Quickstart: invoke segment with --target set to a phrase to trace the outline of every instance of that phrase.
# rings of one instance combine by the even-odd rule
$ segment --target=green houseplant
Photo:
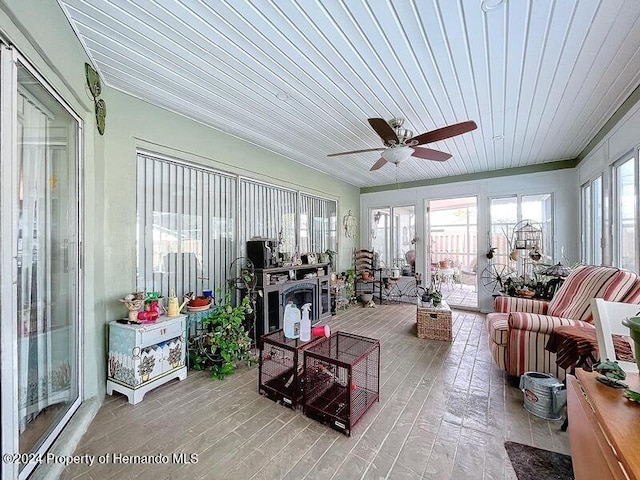
[[[194,369],[211,369],[211,377],[221,379],[234,373],[238,363],[243,362],[250,366],[254,359],[251,350],[251,340],[244,326],[245,315],[252,313],[251,300],[249,296],[244,296],[238,305],[232,305],[230,292],[226,292],[213,310],[211,314],[202,319],[202,325],[206,327],[206,332],[195,343],[195,347],[190,352],[191,363]]]
[[[356,275],[354,269],[349,269],[345,271],[347,272],[342,272],[341,276],[344,282],[344,296],[350,304],[355,301],[355,279]]]

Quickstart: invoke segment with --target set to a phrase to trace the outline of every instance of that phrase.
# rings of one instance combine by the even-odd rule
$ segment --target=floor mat
[[[517,476],[518,480],[574,480],[571,457],[567,455],[538,448],[514,442],[507,441],[504,445]]]

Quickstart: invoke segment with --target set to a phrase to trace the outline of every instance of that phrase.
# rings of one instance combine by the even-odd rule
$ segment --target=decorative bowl
[[[211,299],[207,297],[201,297],[199,296],[189,301],[188,306],[191,307],[201,307],[209,305]]]

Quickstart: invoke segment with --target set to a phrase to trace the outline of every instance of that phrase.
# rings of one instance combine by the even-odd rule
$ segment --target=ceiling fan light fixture
[[[499,7],[503,4],[504,4],[506,0],[483,0],[481,3],[481,9],[486,13]]]
[[[397,165],[411,156],[413,152],[412,148],[405,146],[400,146],[396,147],[391,147],[383,151],[381,155],[383,159],[388,162],[393,163]]]

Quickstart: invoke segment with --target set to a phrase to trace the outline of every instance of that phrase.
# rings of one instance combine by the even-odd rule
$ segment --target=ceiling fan
[[[384,147],[366,149],[329,154],[328,157],[373,151],[382,151],[380,159],[371,167],[370,171],[377,170],[389,162],[397,165],[410,156],[433,161],[445,161],[451,158],[450,154],[437,150],[421,147],[421,145],[442,140],[474,130],[478,127],[474,121],[467,121],[447,126],[418,135],[414,137],[413,132],[402,127],[405,119],[396,117],[388,121],[381,118],[368,118],[369,123],[383,141]]]

